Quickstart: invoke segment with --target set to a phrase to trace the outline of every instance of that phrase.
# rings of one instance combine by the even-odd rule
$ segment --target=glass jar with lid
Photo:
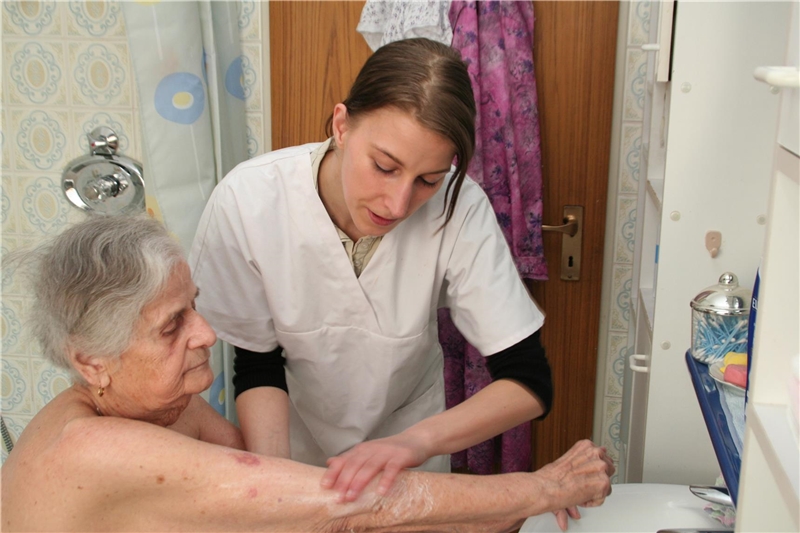
[[[690,303],[692,310],[692,338],[691,355],[696,359],[709,365],[722,360],[729,352],[746,353],[749,311],[751,298],[750,291],[739,286],[737,275],[726,271],[720,276],[718,284],[708,287],[699,293]]]

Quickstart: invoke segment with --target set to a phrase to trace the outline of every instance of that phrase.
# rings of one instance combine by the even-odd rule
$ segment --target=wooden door
[[[542,466],[565,452],[576,440],[592,437],[608,167],[611,126],[618,4],[614,2],[537,2],[534,51],[543,147],[545,223],[560,224],[562,205],[581,205],[585,207],[581,281],[567,283],[559,279],[560,236],[545,235],[545,249],[551,281],[531,284],[531,291],[548,315],[542,337],[554,370],[556,398],[552,414],[543,422],[534,424],[534,468]],[[270,27],[273,149],[324,139],[323,126],[334,105],[344,99],[352,81],[371,52],[356,28],[364,2],[271,2],[270,7]]]

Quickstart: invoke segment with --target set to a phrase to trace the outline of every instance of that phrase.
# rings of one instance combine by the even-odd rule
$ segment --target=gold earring
[[[101,397],[105,394],[104,393],[105,390],[103,386],[99,387],[97,393],[99,397]]]

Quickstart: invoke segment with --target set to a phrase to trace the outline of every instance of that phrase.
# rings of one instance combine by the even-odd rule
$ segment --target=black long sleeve
[[[282,354],[283,349],[279,345],[275,350],[268,352],[255,352],[234,346],[235,355],[234,360],[234,375],[232,380],[234,387],[234,398],[249,389],[263,386],[280,388],[288,393],[284,364],[285,360]]]
[[[538,330],[530,336],[516,344],[500,352],[486,357],[486,364],[493,380],[504,379],[512,379],[528,387],[544,404],[545,411],[538,419],[543,419],[551,410],[553,395],[552,373],[543,347],[540,340],[540,334]]]

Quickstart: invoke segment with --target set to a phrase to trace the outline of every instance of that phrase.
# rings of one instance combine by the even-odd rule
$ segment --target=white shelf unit
[[[640,372],[625,371],[621,436],[623,442],[622,479],[629,482],[712,484],[720,472],[683,357],[690,346],[690,301],[701,290],[716,283],[723,272],[734,271],[743,286],[752,288],[764,240],[769,185],[767,178],[772,167],[772,147],[777,125],[779,98],[753,79],[753,71],[759,65],[780,63],[784,58],[791,5],[787,3],[683,2],[654,2],[651,9],[651,43],[660,43],[648,61],[642,149],[635,257],[632,289],[635,325],[632,342]],[[707,231],[721,231],[723,245],[714,259],[704,246]],[[669,65],[667,78],[663,74],[663,65]]]
[[[789,405],[800,400],[790,394],[791,358],[800,356],[800,145],[798,141],[800,98],[800,59],[800,34],[798,30],[799,11],[795,4],[785,66],[794,67],[795,82],[782,89],[782,102],[771,184],[766,236],[760,273],[761,277],[746,423],[744,450],[737,515],[736,531],[800,531],[800,443],[798,439],[798,422]]]

